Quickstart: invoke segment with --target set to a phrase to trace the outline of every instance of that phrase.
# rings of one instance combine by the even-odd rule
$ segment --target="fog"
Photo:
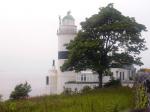
[[[52,0],[54,1],[48,0],[1,0],[0,3],[0,94],[2,94],[4,99],[8,98],[9,95],[17,83],[18,84],[27,81],[31,84],[32,88],[32,92],[30,93],[32,96],[44,94],[45,90],[45,77],[47,73],[51,66],[53,59],[57,59],[57,37],[56,33],[58,26],[58,16],[60,15],[61,17],[65,16],[67,11],[70,10],[76,21],[76,25],[80,28],[80,22],[85,20],[85,18],[97,13],[100,7],[105,6],[109,3],[114,3],[114,7],[123,13],[123,15],[134,17],[139,23],[143,24],[147,27],[148,31],[142,34],[145,39],[146,39],[147,43],[147,47],[150,48],[150,30],[149,32],[150,26],[150,6],[149,8],[150,0],[81,0]],[[144,67],[150,68],[150,62],[149,58],[150,54],[150,50],[141,53],[142,59],[144,63]]]

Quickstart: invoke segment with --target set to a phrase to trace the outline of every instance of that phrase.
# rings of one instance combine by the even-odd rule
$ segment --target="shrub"
[[[106,83],[105,83],[104,87],[116,86],[120,86],[121,84],[120,80],[119,79],[115,80],[114,79],[110,81]]]
[[[2,95],[0,93],[0,103],[2,100]]]
[[[29,95],[28,94],[31,90],[31,86],[26,82],[23,84],[16,85],[15,90],[14,88],[14,92],[13,90],[10,95],[10,99],[16,100],[17,99],[23,99],[28,97]]]
[[[62,94],[67,95],[71,95],[72,93],[71,88],[64,88],[64,90]]]
[[[85,93],[91,91],[91,88],[88,86],[84,86],[82,90],[81,89],[81,93]]]
[[[150,93],[150,80],[146,80],[144,84],[144,85],[146,88],[148,93]]]
[[[148,97],[146,91],[146,90],[143,84],[137,84],[136,87],[136,97],[135,108],[138,109],[146,109],[148,106]]]

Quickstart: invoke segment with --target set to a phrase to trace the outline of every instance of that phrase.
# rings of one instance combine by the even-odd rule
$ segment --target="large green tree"
[[[123,65],[130,65],[132,64],[141,65],[143,64],[140,59],[141,59],[139,56],[140,52],[146,50],[145,41],[145,40],[141,35],[142,31],[146,31],[146,27],[144,25],[137,23],[135,19],[127,16],[122,15],[122,13],[113,7],[113,4],[109,4],[105,7],[102,7],[98,13],[99,14],[95,14],[88,18],[87,17],[85,22],[81,22],[81,29],[78,33],[74,40],[70,41],[71,42],[65,46],[68,50],[68,58],[65,62],[61,68],[62,71],[73,70],[77,72],[88,69],[95,71],[99,74],[99,87],[102,87],[102,74],[111,67],[120,67]]]

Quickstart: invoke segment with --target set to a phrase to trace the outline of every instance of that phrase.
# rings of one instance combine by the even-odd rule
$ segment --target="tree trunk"
[[[98,71],[99,78],[98,76],[99,80],[99,88],[102,88],[103,80],[102,82],[103,76],[102,74],[104,73],[102,71]]]

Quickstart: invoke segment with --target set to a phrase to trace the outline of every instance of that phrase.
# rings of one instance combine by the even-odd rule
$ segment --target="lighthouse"
[[[75,24],[75,20],[71,14],[71,13],[72,12],[68,11],[66,16],[65,16],[61,19],[59,16],[59,27],[57,31],[58,41],[58,66],[57,70],[58,70],[57,74],[58,72],[57,91],[58,94],[62,92],[63,92],[64,88],[65,82],[71,81],[75,81],[75,74],[77,74],[73,71],[69,71],[63,72],[60,70],[60,68],[63,64],[65,60],[66,60],[68,56],[68,52],[65,46],[64,45],[69,43],[69,42],[75,38],[77,31],[77,26]]]
[[[63,46],[71,41],[69,40],[73,40],[76,35],[77,31],[77,26],[75,25],[75,21],[73,17],[70,13],[70,11],[68,11],[66,16],[61,20],[60,16],[59,19],[59,28],[57,32],[58,40],[58,57],[59,67],[63,64],[65,59],[67,59],[68,53],[68,51],[67,51],[65,46]]]
[[[68,52],[66,48],[65,44],[68,44],[71,40],[75,40],[74,39],[77,34],[77,27],[75,24],[75,20],[71,14],[69,10],[66,15],[61,20],[61,17],[59,17],[59,27],[57,31],[58,41],[58,57],[56,67],[55,65],[55,61],[53,60],[52,68],[49,71],[47,76],[46,77],[46,94],[59,94],[68,89],[75,92],[80,92],[84,87],[89,86],[90,88],[94,88],[98,86],[99,82],[98,76],[99,76],[96,72],[87,69],[87,70],[76,73],[73,71],[68,71],[62,72],[60,69],[60,68],[64,63],[66,59],[67,61],[68,56]],[[125,66],[121,68],[110,68],[111,73],[112,72],[114,79],[120,79],[121,82],[124,87],[123,83],[125,86],[127,86],[131,83],[126,84],[126,82],[130,82],[130,77],[133,77],[135,73],[135,68],[132,66],[127,66],[123,65]],[[104,84],[110,81],[111,76],[103,76],[103,82]]]

